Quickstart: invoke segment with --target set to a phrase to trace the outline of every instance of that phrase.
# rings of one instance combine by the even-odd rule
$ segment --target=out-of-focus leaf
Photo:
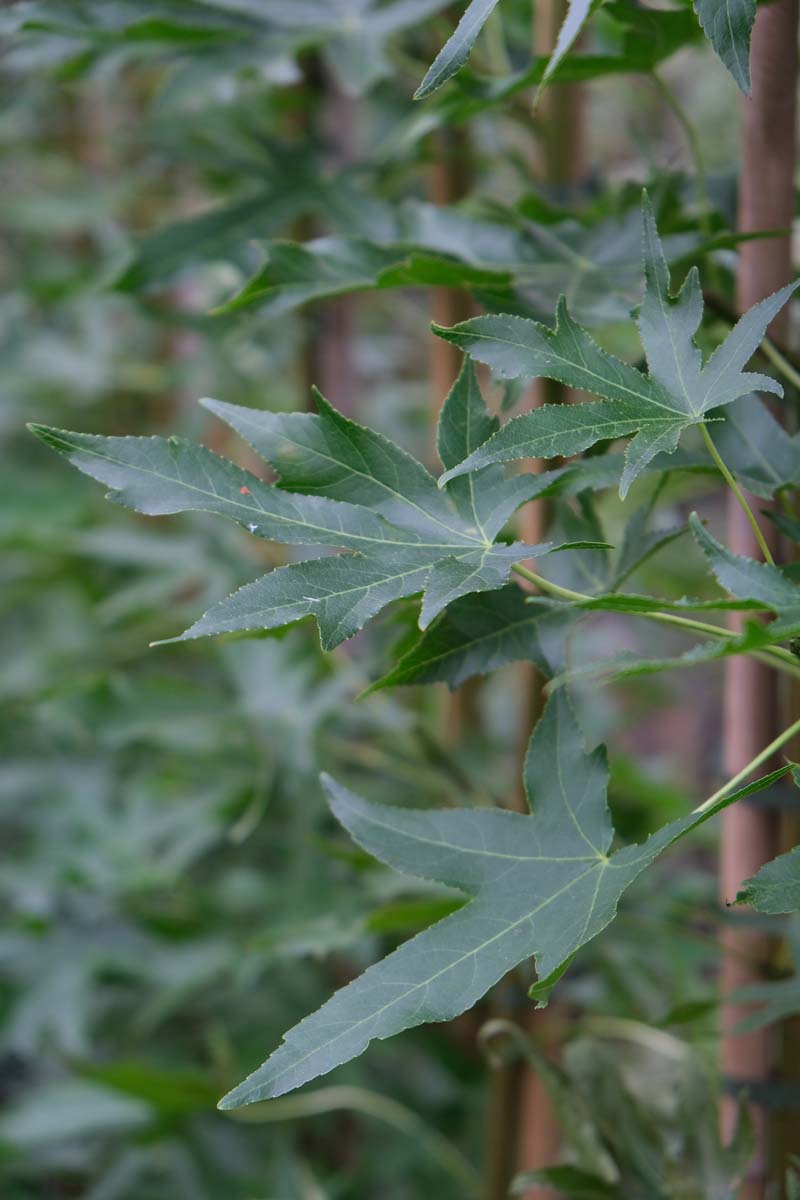
[[[418,203],[406,203],[397,214],[394,229],[385,241],[369,241],[362,237],[326,237],[302,244],[280,241],[266,243],[266,262],[236,295],[217,309],[221,315],[257,305],[263,314],[276,315],[311,301],[360,290],[420,286],[465,287],[490,311],[545,317],[551,310],[553,296],[563,292],[576,319],[592,326],[624,319],[641,294],[641,225],[635,207],[583,226],[571,217],[548,224],[533,220],[520,210],[490,206],[485,215],[474,215],[457,208]],[[704,247],[698,234],[688,231],[664,236],[664,252],[672,262]]]
[[[63,1080],[42,1085],[26,1094],[0,1121],[0,1139],[19,1149],[47,1148],[54,1143],[113,1131],[136,1130],[146,1126],[152,1118],[152,1109],[142,1101],[127,1097],[110,1088],[79,1080]]]
[[[525,1195],[536,1185],[544,1185],[573,1200],[618,1200],[619,1193],[616,1187],[600,1178],[572,1166],[559,1166],[533,1171],[523,1172],[515,1178],[512,1188],[512,1195]]]

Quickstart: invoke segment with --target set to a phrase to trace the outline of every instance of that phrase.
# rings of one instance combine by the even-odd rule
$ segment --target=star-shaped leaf
[[[388,674],[374,683],[368,691],[390,686],[444,682],[453,689],[475,674],[485,673],[516,660],[532,660],[547,677],[564,672],[565,631],[582,616],[582,608],[607,607],[613,611],[656,611],[669,604],[644,596],[620,596],[616,591],[630,574],[649,558],[684,532],[685,526],[648,530],[652,501],[641,506],[630,517],[619,549],[612,554],[585,491],[605,487],[618,478],[617,456],[605,455],[578,461],[556,471],[533,477],[543,486],[538,495],[580,493],[581,513],[561,505],[557,511],[553,531],[556,541],[567,539],[562,545],[591,547],[578,554],[559,554],[548,559],[548,579],[596,597],[581,604],[527,596],[512,586],[493,593],[491,597],[467,596],[453,604],[423,632],[418,642],[405,650]]]
[[[756,602],[765,609],[775,612],[777,617],[766,629],[773,640],[782,640],[800,633],[800,587],[778,567],[735,554],[714,538],[700,521],[696,514],[690,516],[690,526],[719,584],[732,596],[742,600]]]
[[[640,846],[629,846],[610,855],[613,830],[606,802],[608,770],[603,748],[586,753],[579,727],[564,692],[552,697],[532,737],[524,775],[532,814],[526,816],[498,809],[420,810],[394,808],[365,801],[327,778],[325,784],[332,810],[358,844],[385,863],[405,873],[456,887],[471,898],[464,907],[416,936],[344,988],[287,1034],[283,1043],[261,1067],[223,1099],[221,1108],[234,1108],[288,1092],[362,1053],[373,1038],[385,1038],[423,1022],[449,1020],[466,1010],[513,967],[534,955],[539,978],[531,994],[544,999],[575,953],[612,920],[622,893],[659,853],[736,798],[780,778],[783,770],[663,827]]]
[[[504,315],[476,317],[447,330],[436,327],[436,332],[491,368],[500,378],[547,377],[603,397],[600,402],[562,406],[543,406],[510,422],[457,467],[444,473],[442,482],[493,463],[512,459],[576,454],[601,440],[635,434],[628,446],[619,489],[624,497],[632,481],[658,453],[675,451],[682,431],[705,420],[710,410],[726,405],[756,389],[782,394],[782,387],[770,377],[743,371],[769,325],[799,284],[794,282],[750,309],[705,364],[694,339],[703,316],[703,300],[697,270],[691,271],[677,296],[671,296],[669,271],[649,201],[644,196],[642,214],[645,295],[637,321],[649,368],[647,374],[605,352],[572,318],[562,297],[554,330],[522,318]]]
[[[314,614],[326,649],[357,633],[366,621],[392,601],[424,591],[420,623],[422,629],[449,604],[467,594],[502,588],[515,562],[563,548],[575,549],[574,540],[561,547],[494,541],[516,508],[543,487],[533,474],[505,479],[495,468],[475,473],[443,493],[424,466],[386,438],[346,418],[317,394],[318,414],[274,414],[207,400],[205,405],[241,433],[280,475],[280,486],[269,484],[205,448],[177,438],[111,438],[33,426],[33,431],[82,471],[112,488],[109,498],[151,515],[201,509],[231,517],[256,536],[283,543],[342,549],[349,553],[290,564],[248,584],[213,608],[182,635],[183,639],[240,630],[275,628]],[[446,400],[442,416],[441,445],[445,465],[474,448],[493,428],[470,365],[466,365]]]

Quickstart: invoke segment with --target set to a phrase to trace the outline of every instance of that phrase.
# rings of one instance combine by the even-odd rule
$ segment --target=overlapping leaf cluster
[[[272,413],[209,400],[205,406],[238,432],[275,472],[275,484],[183,439],[102,437],[36,426],[34,432],[82,471],[108,486],[111,499],[150,515],[197,510],[225,514],[258,538],[313,549],[315,556],[278,567],[217,604],[177,639],[281,627],[313,615],[327,650],[343,642],[390,603],[421,594],[420,636],[375,686],[444,681],[451,685],[515,659],[533,659],[548,673],[563,672],[564,631],[589,611],[615,611],[659,619],[705,608],[771,611],[775,619],[733,638],[721,627],[689,655],[695,663],[721,653],[761,652],[786,665],[792,653],[775,645],[800,633],[800,589],[789,571],[733,555],[694,517],[690,526],[727,598],[712,602],[619,594],[632,567],[681,531],[647,531],[650,504],[639,510],[613,558],[584,496],[581,523],[558,544],[514,542],[506,530],[519,506],[537,496],[574,495],[619,483],[622,496],[643,472],[713,468],[706,454],[676,454],[683,432],[714,420],[716,442],[741,481],[760,496],[772,495],[798,483],[796,439],[781,431],[752,390],[781,393],[773,378],[744,370],[794,285],[751,309],[706,362],[695,340],[704,314],[697,272],[672,296],[668,264],[698,245],[694,233],[662,241],[646,200],[642,220],[645,288],[637,320],[648,368],[646,372],[610,354],[581,326],[615,319],[637,298],[633,247],[639,228],[628,213],[586,230],[571,220],[548,225],[515,213],[487,221],[409,204],[397,226],[378,236],[269,243],[267,261],[227,310],[256,305],[271,314],[344,291],[419,285],[468,286],[492,313],[437,332],[504,379],[550,378],[601,397],[597,402],[539,408],[502,427],[489,414],[469,362],[444,403],[437,444],[444,474],[439,481],[393,442],[345,417],[317,394],[315,413]],[[623,892],[661,852],[728,804],[783,775],[782,768],[755,784],[724,793],[635,846],[613,849],[604,751],[588,752],[564,688],[555,692],[532,739],[525,771],[528,815],[488,809],[414,810],[371,804],[328,779],[330,808],[360,846],[393,868],[460,891],[468,900],[338,993],[288,1034],[282,1046],[223,1102],[227,1108],[283,1094],[361,1053],[370,1040],[461,1013],[516,964],[532,957],[539,975],[531,995],[542,1002],[579,949],[611,922]],[[259,55],[282,80],[292,79],[298,53],[319,49],[343,83],[371,83],[387,35],[444,8],[440,0],[372,4],[301,5],[289,20],[282,5],[177,5],[175,19],[141,20],[135,6],[117,4],[85,23],[66,25],[43,4],[25,32],[56,35],[65,63],[93,60],[101,47],[150,47],[156,56],[223,46],[239,71]],[[458,99],[462,119],[533,83],[639,68],[690,40],[685,12],[643,17],[637,5],[572,2],[552,57],[507,81],[484,81]],[[695,12],[720,57],[745,91],[749,86],[747,49],[754,13],[753,0],[696,1]],[[556,582],[552,596],[530,598],[508,580],[513,565],[558,549],[574,550],[593,582],[580,592]],[[418,91],[423,98],[459,71],[497,0],[473,0]],[[792,911],[798,903],[796,850],[745,882],[740,897],[766,912]],[[269,190],[182,228],[193,242],[273,229],[262,203]],[[568,54],[587,19],[603,6],[630,33],[629,52],[607,58]],[[501,462],[577,455],[604,441],[633,436],[623,456],[612,453],[506,478]],[[174,233],[147,245],[117,285],[135,290],[159,275],[164,245],[175,246]],[[544,313],[556,292],[565,291],[553,329],[526,318]],[[665,35],[646,48],[645,19]],[[306,170],[295,187],[291,209],[315,172]],[[323,209],[337,188],[319,186],[316,206]]]
[[[703,313],[699,279],[693,271],[676,298],[651,210],[643,206],[645,296],[637,319],[649,367],[647,375],[603,351],[561,306],[555,331],[516,317],[478,317],[442,334],[503,375],[544,375],[601,393],[602,402],[537,409],[499,429],[485,406],[473,368],[466,362],[442,409],[437,445],[445,473],[438,484],[423,466],[386,438],[344,417],[317,394],[317,414],[271,413],[208,400],[205,406],[239,433],[274,469],[279,483],[270,484],[200,446],[172,438],[105,438],[38,427],[34,431],[81,470],[111,487],[110,498],[152,515],[200,508],[231,517],[257,537],[342,551],[276,568],[208,611],[180,638],[277,627],[314,614],[326,647],[336,646],[392,601],[422,592],[421,638],[380,684],[462,679],[515,658],[533,658],[552,673],[565,628],[583,612],[606,609],[658,617],[663,610],[735,606],[772,610],[776,618],[761,634],[723,640],[711,653],[753,650],[800,632],[800,588],[778,568],[733,556],[693,516],[692,529],[729,601],[666,601],[616,592],[636,564],[681,531],[646,532],[649,504],[634,517],[617,558],[611,561],[589,502],[568,523],[569,538],[560,546],[593,554],[588,594],[558,585],[553,601],[531,603],[517,587],[505,585],[512,565],[555,547],[496,540],[520,504],[538,495],[609,485],[621,473],[622,491],[644,469],[668,469],[681,432],[738,399],[739,409],[728,436],[732,444],[756,445],[746,432],[771,419],[748,398],[753,387],[779,392],[772,378],[743,371],[770,321],[794,290],[793,284],[747,313],[705,364],[694,341]],[[784,774],[724,795],[662,830],[643,845],[610,853],[613,833],[605,803],[607,772],[602,750],[587,754],[566,693],[558,690],[535,730],[525,770],[531,816],[495,811],[409,812],[368,804],[329,780],[329,799],[337,817],[363,847],[392,866],[467,891],[471,902],[367,971],[289,1034],[283,1046],[224,1102],[230,1107],[281,1094],[360,1053],[372,1038],[382,1038],[424,1021],[449,1019],[467,1008],[514,965],[533,956],[540,977],[531,994],[543,1000],[576,951],[610,922],[623,891],[662,850],[739,796]],[[635,431],[623,462],[612,454],[543,473],[504,476],[498,463],[508,458],[569,453]],[[746,885],[746,896],[768,910],[792,904],[795,859],[789,857]],[[766,490],[789,483],[777,459]]]

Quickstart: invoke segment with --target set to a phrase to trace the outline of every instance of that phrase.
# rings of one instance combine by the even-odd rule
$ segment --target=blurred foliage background
[[[274,409],[306,408],[311,384],[421,456],[430,457],[429,290],[411,286],[298,306],[293,298],[214,316],[264,260],[258,238],[389,237],[404,210],[430,201],[432,166],[444,153],[434,105],[413,105],[410,95],[453,22],[443,2],[333,3],[50,2],[4,5],[0,127],[0,274],[2,637],[0,812],[4,857],[0,943],[0,1191],[11,1200],[299,1200],[480,1195],[491,1066],[476,1034],[485,1020],[503,1014],[503,997],[451,1025],[418,1029],[338,1071],[330,1085],[233,1117],[215,1113],[216,1099],[262,1059],[284,1030],[385,950],[453,907],[453,896],[391,874],[349,845],[325,809],[316,777],[323,768],[382,799],[443,804],[501,800],[516,787],[520,700],[516,668],[505,668],[470,699],[482,716],[460,743],[450,699],[436,687],[357,695],[388,666],[388,650],[414,626],[413,606],[401,606],[327,658],[308,622],[282,636],[147,648],[173,634],[278,554],[205,517],[146,520],[113,506],[23,433],[26,419],[108,433],[185,432],[248,462],[194,402],[202,394]],[[552,1092],[572,1115],[586,1109],[592,1153],[614,1156],[627,1183],[614,1195],[726,1197],[745,1144],[723,1153],[716,1136],[715,900],[712,829],[641,881],[616,925],[591,947],[563,988],[570,1043]],[[662,78],[693,118],[707,176],[700,189],[686,131],[651,78],[621,74],[583,83],[587,129],[580,183],[554,186],[544,177],[542,135],[527,102],[470,108],[469,80],[443,93],[449,106],[462,105],[473,196],[463,211],[473,221],[518,206],[545,225],[575,213],[586,226],[626,214],[649,179],[675,232],[695,228],[701,211],[719,228],[732,227],[736,161],[735,86],[700,39],[668,60]],[[594,734],[616,736],[611,802],[622,834],[638,838],[687,807],[715,773],[719,678],[714,671],[629,681],[588,717]],[[529,58],[529,5],[508,3],[476,47],[476,69],[492,75]],[[696,554],[680,541],[645,569],[699,595],[706,583]],[[603,654],[621,644],[622,629],[610,618],[591,632]],[[675,519],[704,484],[695,479],[674,491]],[[605,325],[612,343],[628,346],[621,308]],[[679,700],[689,686],[704,715],[688,720]],[[728,281],[733,252],[719,252],[716,270]],[[616,501],[603,499],[603,517],[613,529]],[[612,21],[590,35],[614,41]]]

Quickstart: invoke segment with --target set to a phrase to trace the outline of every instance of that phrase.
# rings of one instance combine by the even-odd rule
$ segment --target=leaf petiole
[[[634,614],[658,623],[676,626],[709,637],[721,640],[730,636],[730,631],[722,627],[671,613],[639,612]],[[543,592],[556,598],[574,602],[584,602],[592,599],[590,595],[565,588],[548,580],[518,563],[513,565],[512,571],[536,586]],[[782,647],[774,646],[750,651],[753,657],[757,658],[775,668],[800,677],[800,666],[793,655]]]
[[[706,446],[711,456],[744,512],[752,528],[758,544],[767,563],[771,566],[775,566],[774,558],[757,521],[738,483],[719,453],[705,423],[700,423],[700,429]]]
[[[796,389],[800,390],[800,373],[787,358],[769,338],[765,337],[760,344],[760,350],[773,365]]]
[[[780,734],[752,759],[734,776],[729,780],[709,798],[692,811],[696,813],[701,813],[712,807],[719,801],[723,799],[729,791],[735,789],[746,780],[748,776],[776,753],[787,741],[800,732],[800,718]]]

